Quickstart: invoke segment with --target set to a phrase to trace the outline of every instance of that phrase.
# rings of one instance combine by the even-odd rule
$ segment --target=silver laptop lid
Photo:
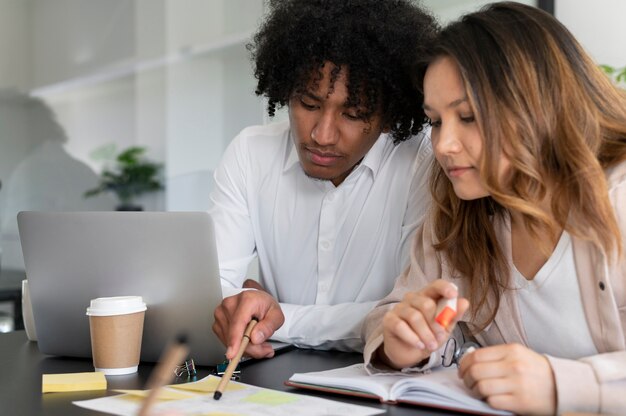
[[[223,361],[225,349],[212,331],[213,311],[222,299],[213,224],[210,215],[204,212],[20,212],[17,217],[40,352],[48,354],[91,358],[91,351],[88,319],[85,313],[91,299],[99,297],[130,295],[141,295],[148,308],[145,317],[141,356],[142,361],[157,361],[163,349],[177,333],[187,333],[190,344],[190,355],[198,365],[214,365]]]

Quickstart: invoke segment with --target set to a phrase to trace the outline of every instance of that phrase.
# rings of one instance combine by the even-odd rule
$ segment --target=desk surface
[[[63,373],[93,371],[91,360],[52,357],[40,354],[36,343],[28,342],[24,331],[17,331],[6,334],[0,334],[0,370],[0,414],[65,416],[82,415],[104,415],[100,413],[91,411],[72,405],[72,401],[89,399],[104,396],[106,392],[82,392],[41,394],[41,375],[49,373]],[[450,413],[418,408],[411,406],[382,405],[376,401],[300,390],[284,386],[283,382],[295,372],[317,371],[345,366],[361,361],[361,356],[357,354],[294,349],[280,354],[272,359],[246,362],[242,370],[242,382],[272,389],[312,395],[345,402],[386,409],[388,415],[398,416],[426,414],[431,415],[449,415]],[[137,374],[107,378],[109,389],[137,389],[143,387],[153,366],[149,364],[141,364]],[[198,379],[210,374],[207,368],[199,368]]]

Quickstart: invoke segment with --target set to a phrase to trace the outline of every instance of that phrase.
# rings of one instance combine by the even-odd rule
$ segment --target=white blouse
[[[592,339],[584,313],[570,236],[564,231],[553,253],[532,280],[528,280],[513,266],[513,274],[517,295],[518,306],[528,344],[534,351],[556,357],[574,359],[594,355],[598,353]]]

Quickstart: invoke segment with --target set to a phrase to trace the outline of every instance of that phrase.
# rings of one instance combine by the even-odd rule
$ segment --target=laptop
[[[164,348],[177,334],[186,333],[189,342],[190,356],[199,365],[213,366],[224,361],[225,348],[212,331],[213,311],[222,298],[213,223],[209,214],[204,212],[19,212],[18,224],[40,352],[45,354],[76,357],[91,357],[89,322],[85,312],[92,298],[139,294],[147,305],[142,342],[141,361],[157,362]]]

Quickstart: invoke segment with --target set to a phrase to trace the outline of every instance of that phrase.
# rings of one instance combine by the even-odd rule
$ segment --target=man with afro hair
[[[439,28],[431,16],[408,0],[271,0],[269,14],[249,46],[258,83],[256,93],[267,98],[269,115],[273,117],[277,108],[288,107],[288,121],[246,128],[231,142],[215,174],[212,215],[215,222],[224,299],[215,311],[213,330],[227,347],[227,359],[236,355],[246,326],[253,316],[259,319],[246,352],[256,358],[273,356],[274,351],[266,341],[270,338],[303,347],[323,349],[362,350],[360,331],[363,318],[391,289],[396,278],[408,264],[410,246],[430,199],[426,185],[432,154],[429,139],[421,131],[425,121],[421,94],[411,83],[419,69],[417,63]],[[260,263],[260,282],[246,280],[247,266],[256,254]]]

